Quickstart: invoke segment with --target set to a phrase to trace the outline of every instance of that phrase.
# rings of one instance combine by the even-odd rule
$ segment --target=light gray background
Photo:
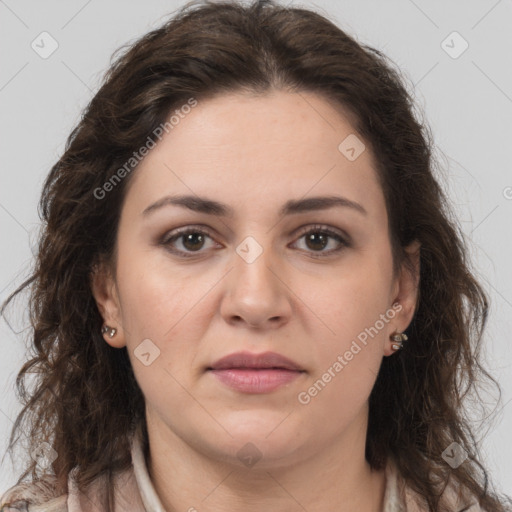
[[[445,156],[446,176],[443,180],[473,247],[471,255],[493,303],[485,338],[487,364],[503,388],[502,404],[496,422],[482,439],[484,460],[497,487],[512,493],[512,313],[512,180],[510,151],[512,144],[512,3],[508,0],[457,1],[395,0],[391,1],[326,0],[291,4],[316,8],[362,42],[382,50],[398,64],[415,88],[416,100],[432,127],[438,148]],[[63,151],[65,139],[94,93],[115,49],[155,27],[184,2],[159,0],[129,1],[70,0],[66,1],[0,0],[0,99],[1,159],[0,216],[1,238],[0,299],[4,300],[27,272],[32,258],[30,239],[38,225],[37,204],[43,179]],[[13,391],[15,376],[25,356],[25,347],[22,336],[16,336],[2,318],[0,325],[1,346],[0,449],[3,456],[14,417],[20,408]],[[469,43],[469,48],[456,59],[448,55],[440,44],[455,30]],[[44,60],[30,46],[44,30],[58,42],[58,50]],[[15,480],[8,455],[1,466],[0,491],[7,489]],[[27,325],[20,304],[18,330]],[[446,41],[456,51],[462,48],[460,41]]]

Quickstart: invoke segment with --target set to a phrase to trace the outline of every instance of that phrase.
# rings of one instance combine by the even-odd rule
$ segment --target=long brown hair
[[[326,18],[307,9],[283,7],[269,1],[259,1],[247,6],[234,2],[208,2],[188,4],[163,25],[116,53],[102,84],[68,138],[63,156],[53,165],[43,187],[39,208],[43,223],[34,272],[2,305],[2,314],[13,297],[30,285],[31,344],[35,355],[23,365],[16,378],[17,392],[24,405],[12,430],[8,451],[14,450],[16,431],[27,435],[31,451],[45,441],[59,454],[52,464],[60,489],[65,492],[68,473],[76,467],[75,479],[83,490],[100,475],[109,478],[109,508],[112,504],[112,479],[115,472],[130,467],[129,438],[140,424],[147,442],[143,396],[132,371],[126,349],[112,349],[101,336],[102,318],[91,293],[90,280],[92,269],[102,259],[114,265],[117,228],[126,188],[137,168],[110,187],[106,200],[97,192],[167,119],[171,111],[194,97],[198,101],[220,94],[243,90],[264,93],[274,89],[315,92],[350,114],[357,129],[374,152],[387,206],[395,269],[404,262],[403,248],[415,239],[421,242],[419,305],[407,332],[409,340],[403,351],[385,359],[370,397],[366,457],[372,468],[382,469],[390,455],[410,487],[422,495],[431,512],[442,510],[441,494],[447,482],[454,479],[478,498],[482,507],[492,512],[505,511],[505,500],[489,488],[486,471],[478,460],[477,443],[463,400],[474,395],[477,384],[487,381],[499,386],[480,364],[480,346],[488,309],[488,298],[470,268],[463,235],[436,178],[432,136],[426,123],[417,118],[412,96],[394,65],[379,51],[359,43]],[[468,452],[468,460],[454,469],[446,463],[441,454],[454,441]],[[38,370],[37,386],[28,393],[23,383],[26,375]],[[37,479],[35,460],[29,460],[19,482],[29,475]]]

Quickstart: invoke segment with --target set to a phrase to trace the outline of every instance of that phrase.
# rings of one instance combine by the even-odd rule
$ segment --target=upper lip
[[[240,368],[254,368],[258,369],[267,368],[275,368],[299,371],[304,371],[297,363],[275,352],[268,352],[256,354],[249,352],[237,352],[226,356],[220,359],[210,366],[207,370],[212,370]]]

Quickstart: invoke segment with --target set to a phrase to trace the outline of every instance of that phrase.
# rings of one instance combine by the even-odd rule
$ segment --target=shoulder
[[[387,498],[385,512],[428,512],[429,508],[424,497],[412,489],[407,483],[400,473],[393,459],[390,459],[387,467],[388,488],[386,498]],[[461,488],[456,483],[452,482],[444,491],[443,498],[450,511],[457,512],[491,512],[485,510],[480,506],[477,498],[466,492],[462,492]]]
[[[479,504],[477,499],[467,495],[461,495],[456,492],[454,488],[450,488],[445,491],[445,502],[451,511],[456,512],[487,512]],[[407,505],[406,512],[426,512],[429,510],[424,498],[420,496],[410,488],[405,489],[405,501]]]
[[[477,498],[468,492],[462,492],[459,486],[453,483],[446,487],[442,497],[448,509],[454,512],[488,512],[480,506]],[[429,510],[424,498],[420,496],[410,488],[406,487],[405,490],[405,500],[407,504],[407,511],[416,512],[423,512]]]
[[[73,470],[68,474],[67,493],[58,493],[57,478],[52,475],[45,475],[34,482],[20,483],[12,487],[3,494],[0,499],[0,512],[104,512],[108,488],[108,482],[104,475],[100,475],[89,485],[84,489],[79,489],[75,476],[75,471]],[[111,483],[115,492],[114,499],[120,510],[129,510],[133,512],[140,512],[144,510],[132,467],[124,471],[116,472]]]
[[[6,491],[0,498],[0,512],[68,512],[67,501],[67,494],[59,495],[56,490],[56,478],[50,475],[46,475],[38,480],[33,482],[21,483],[15,485]]]

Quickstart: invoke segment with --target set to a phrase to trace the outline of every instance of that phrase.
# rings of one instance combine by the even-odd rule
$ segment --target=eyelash
[[[212,235],[206,228],[190,226],[184,228],[180,228],[169,234],[164,235],[159,243],[172,253],[184,258],[190,258],[195,256],[201,254],[201,250],[198,251],[184,252],[171,247],[171,243],[188,234],[199,234],[206,235],[213,239]],[[347,247],[350,247],[350,243],[336,231],[327,226],[319,225],[304,228],[299,232],[298,239],[313,233],[318,233],[327,235],[331,238],[333,238],[341,244],[338,248],[327,251],[311,251],[311,257],[318,258],[327,257],[342,250]]]

